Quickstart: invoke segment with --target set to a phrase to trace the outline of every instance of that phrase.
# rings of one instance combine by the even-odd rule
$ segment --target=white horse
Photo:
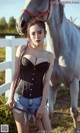
[[[60,2],[59,0],[27,0],[25,7],[25,10],[22,11],[19,18],[17,22],[17,28],[19,32],[19,33],[24,34],[25,32],[27,22],[33,17],[35,16],[38,17],[42,17],[45,22],[46,19],[47,23],[46,25],[47,29],[47,34],[49,47],[47,48],[54,53],[55,57],[55,61],[53,71],[51,78],[50,86],[50,93],[49,97],[50,107],[50,113],[52,113],[54,108],[54,105],[56,100],[57,88],[59,84],[64,83],[66,87],[70,87],[71,103],[71,110],[73,118],[75,131],[76,130],[78,130],[78,121],[77,123],[78,112],[77,107],[78,109],[78,101],[79,89],[80,71],[80,33],[78,29],[69,21],[66,18],[64,13],[63,6]]]

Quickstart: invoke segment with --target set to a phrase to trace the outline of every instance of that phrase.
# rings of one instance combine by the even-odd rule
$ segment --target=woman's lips
[[[37,44],[38,43],[42,40],[36,40]]]

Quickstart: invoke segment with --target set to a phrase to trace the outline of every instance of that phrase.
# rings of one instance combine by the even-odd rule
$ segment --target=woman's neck
[[[44,50],[43,45],[37,46],[36,47],[33,43],[32,45],[28,45],[28,48],[32,50],[38,50],[39,51]]]

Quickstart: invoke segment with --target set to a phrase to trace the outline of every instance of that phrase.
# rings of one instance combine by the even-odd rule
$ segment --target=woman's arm
[[[49,88],[49,84],[51,76],[52,71],[53,69],[54,61],[54,57],[52,53],[49,53],[49,59],[50,65],[48,70],[45,75],[43,83],[44,84],[43,88],[43,92],[42,99],[41,103],[36,115],[36,118],[40,118],[40,120],[43,116],[43,111],[47,101],[48,97]]]
[[[20,45],[17,49],[16,54],[15,63],[15,67],[13,77],[10,88],[10,94],[9,98],[12,99],[13,99],[15,90],[15,85],[14,87],[16,79],[18,78],[18,74],[20,70],[20,57],[23,50],[25,46],[26,45]]]
[[[43,90],[43,94],[42,99],[41,106],[45,106],[46,104],[47,99],[48,99],[49,85],[50,80],[53,68],[54,62],[54,57],[52,53],[49,53],[49,57],[50,65],[48,70],[45,75],[43,85],[44,83]]]
[[[20,45],[17,49],[16,54],[15,63],[15,67],[13,76],[10,88],[10,94],[8,100],[9,101],[14,101],[14,95],[15,89],[14,85],[16,80],[18,76],[18,72],[20,71],[20,56],[25,46],[26,45]]]

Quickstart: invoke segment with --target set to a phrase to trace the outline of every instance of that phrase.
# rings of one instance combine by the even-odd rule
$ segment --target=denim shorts
[[[42,99],[42,97],[41,97],[30,99],[24,97],[15,92],[14,97],[15,103],[15,107],[16,107],[22,110],[28,111],[34,113],[37,111],[41,103]]]

